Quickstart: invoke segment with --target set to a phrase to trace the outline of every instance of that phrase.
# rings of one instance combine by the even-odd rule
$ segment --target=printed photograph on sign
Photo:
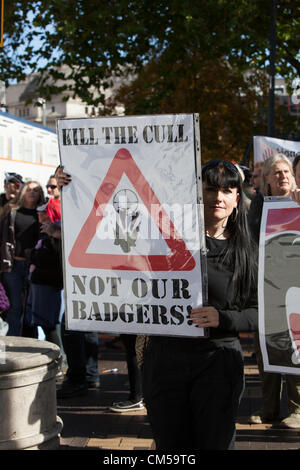
[[[290,201],[278,200],[276,201],[266,201],[264,205],[261,229],[259,260],[259,324],[260,342],[263,355],[264,367],[265,371],[295,374],[300,374],[300,266],[299,262],[300,256],[300,206]]]
[[[157,116],[119,117],[76,119],[63,119],[58,121],[58,132],[61,163],[67,173],[71,174],[72,182],[62,190],[62,212],[66,321],[67,329],[121,333],[139,333],[181,336],[205,336],[205,331],[188,323],[190,309],[203,304],[201,255],[204,228],[199,209],[199,188],[197,184],[197,173],[200,169],[200,156],[195,150],[199,132],[195,127],[195,115],[161,115]]]

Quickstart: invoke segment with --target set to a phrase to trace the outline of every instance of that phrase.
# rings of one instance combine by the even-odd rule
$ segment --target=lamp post
[[[275,92],[275,71],[276,49],[276,0],[271,0],[270,3],[270,65],[269,69],[270,81],[269,95],[268,114],[268,136],[273,137],[275,132],[274,117]]]
[[[37,103],[41,106],[42,106],[42,120],[43,126],[47,127],[46,126],[46,101],[45,99],[40,97],[40,98],[37,99]]]

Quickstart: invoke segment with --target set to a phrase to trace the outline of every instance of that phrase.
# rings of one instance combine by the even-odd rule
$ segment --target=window
[[[35,161],[39,163],[43,163],[43,147],[42,142],[38,141],[36,141],[35,144],[35,152],[36,156]]]
[[[19,141],[19,159],[23,160],[24,161],[32,161],[32,142],[30,138],[25,136],[24,137],[22,136]]]
[[[4,136],[0,135],[0,157],[4,157]]]

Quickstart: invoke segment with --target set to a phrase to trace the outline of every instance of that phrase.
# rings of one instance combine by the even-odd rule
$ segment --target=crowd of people
[[[86,332],[66,330],[62,292],[63,288],[63,270],[62,266],[60,190],[54,174],[50,176],[46,186],[47,196],[39,183],[35,181],[24,182],[21,175],[7,172],[4,183],[4,192],[0,197],[0,236],[1,258],[0,262],[1,286],[8,298],[8,303],[1,315],[2,319],[8,324],[7,335],[37,338],[42,337],[60,347],[66,360],[66,378],[57,392],[58,399],[84,395],[91,388],[100,388],[100,380],[98,365],[99,337],[96,332]],[[135,336],[120,335],[126,351],[130,391],[128,401],[112,403],[111,409],[116,412],[121,412],[143,408],[140,371],[137,364],[135,349]]]
[[[250,331],[254,333],[257,361],[262,381],[262,408],[248,419],[255,424],[279,419],[282,384],[281,374],[264,373],[258,337],[257,268],[259,234],[264,196],[289,196],[300,205],[300,155],[294,159],[293,166],[284,154],[278,154],[254,165],[252,171],[227,161],[213,160],[204,165],[202,169],[204,212],[207,252],[208,305],[191,310],[189,321],[196,327],[210,329],[208,338],[184,338],[160,336],[150,336],[145,343],[142,362],[138,363],[136,353],[136,335],[120,335],[125,347],[130,388],[129,400],[111,405],[111,411],[122,412],[146,407],[157,450],[232,449],[235,441],[235,422],[244,388],[243,354],[239,340],[239,332]],[[71,182],[72,177],[64,172],[63,167],[58,167],[55,174],[50,176],[46,187],[48,196],[37,181],[24,182],[20,174],[6,173],[3,193],[0,197],[0,263],[1,281],[10,305],[1,315],[8,325],[7,335],[38,338],[38,326],[45,338],[61,347],[65,354],[68,365],[65,380],[57,393],[59,398],[83,395],[92,387],[100,387],[98,363],[99,335],[95,332],[70,331],[65,328],[62,299],[63,283],[60,198],[61,188]],[[300,377],[286,374],[288,414],[281,423],[285,427],[300,428]]]
[[[293,166],[288,158],[284,154],[280,153],[269,158],[263,164],[256,168],[255,180],[260,179],[260,183],[257,190],[257,194],[253,200],[249,210],[249,225],[255,240],[259,242],[260,224],[264,199],[265,196],[278,196],[286,197],[291,196],[298,186],[300,188],[300,155],[294,159]],[[283,379],[280,373],[264,373],[262,355],[260,348],[258,333],[254,333],[254,337],[257,361],[262,381],[262,408],[250,416],[249,423],[260,424],[266,422],[277,422],[280,418],[280,409]],[[290,428],[300,428],[300,376],[289,374],[285,375],[288,416],[282,420],[281,425]]]

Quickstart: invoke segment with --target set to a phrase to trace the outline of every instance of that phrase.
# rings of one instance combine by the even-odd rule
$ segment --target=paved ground
[[[145,410],[128,413],[119,414],[108,411],[108,406],[114,401],[126,400],[128,395],[127,369],[124,352],[119,343],[118,348],[112,348],[107,346],[112,337],[102,335],[100,341],[101,345],[99,349],[99,369],[101,377],[101,389],[90,389],[86,396],[58,400],[58,414],[63,421],[64,425],[61,437],[61,450],[151,450],[155,449],[150,427]],[[248,416],[260,407],[261,386],[257,368],[252,356],[253,350],[251,337],[245,335],[242,339],[245,361],[246,388],[241,404],[237,427],[236,450],[300,450],[300,430],[284,430],[278,426],[269,424],[259,425],[248,425],[247,420]],[[117,368],[118,373],[102,373],[103,370]],[[284,413],[284,399],[282,411]]]

